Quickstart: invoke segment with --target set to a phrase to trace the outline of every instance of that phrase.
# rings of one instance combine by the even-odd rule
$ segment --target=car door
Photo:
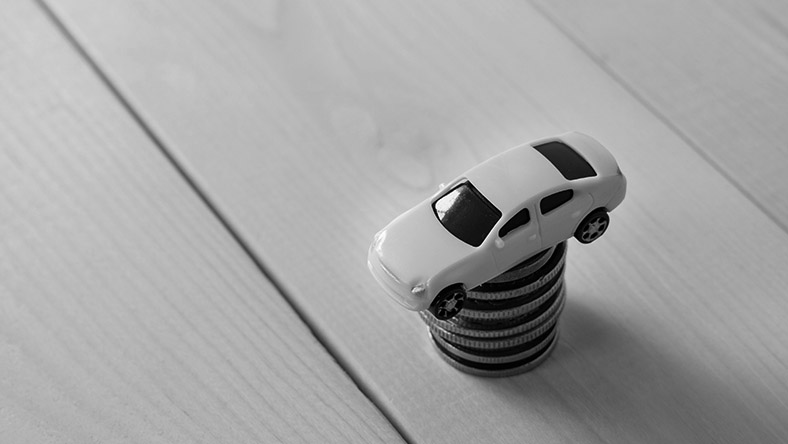
[[[554,192],[545,196],[539,200],[538,209],[539,230],[542,240],[542,244],[546,247],[556,244],[572,236],[576,227],[592,206],[593,200],[589,194],[580,192],[568,187]]]
[[[493,255],[500,272],[505,271],[536,253],[541,249],[541,242],[533,205],[527,204],[499,226],[496,234],[495,245]]]

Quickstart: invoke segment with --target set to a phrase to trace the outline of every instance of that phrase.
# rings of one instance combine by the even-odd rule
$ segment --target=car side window
[[[507,221],[499,231],[499,237],[503,238],[505,236],[517,228],[525,225],[530,222],[530,214],[527,208],[524,208],[517,213],[508,221]]]
[[[541,200],[540,205],[540,210],[542,214],[546,214],[552,211],[572,199],[573,195],[573,189],[567,189],[547,196]]]

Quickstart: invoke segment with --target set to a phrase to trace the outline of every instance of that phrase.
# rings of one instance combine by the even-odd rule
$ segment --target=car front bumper
[[[419,294],[412,293],[410,285],[401,281],[382,263],[378,254],[375,250],[374,245],[369,249],[367,265],[372,275],[388,296],[404,307],[410,310],[419,311],[427,309],[431,301],[426,297],[426,292]]]

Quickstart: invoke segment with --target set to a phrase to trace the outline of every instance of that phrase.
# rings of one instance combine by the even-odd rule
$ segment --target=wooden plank
[[[128,442],[132,443],[303,442],[402,442],[397,432],[344,373],[219,222],[36,4],[17,0],[4,2],[0,31],[0,443]]]
[[[735,183],[786,230],[788,230],[788,200],[784,197],[788,186],[788,146],[785,142],[785,132],[788,122],[788,3],[774,0],[734,1],[679,0],[635,2],[623,0],[608,0],[593,3],[573,0],[548,1],[534,0],[563,30],[582,45],[588,53],[647,103],[689,143]]]
[[[526,2],[352,2],[191,2],[117,1],[111,8],[99,0],[66,0],[50,4],[107,73],[205,187],[317,329],[415,442],[784,442],[788,437],[788,376],[786,275],[780,271],[788,264],[788,236],[737,189]],[[516,378],[489,380],[462,375],[447,366],[432,352],[421,320],[388,301],[365,270],[366,249],[374,232],[396,215],[472,164],[513,144],[569,129],[583,130],[599,138],[614,150],[630,180],[630,196],[615,216],[605,240],[588,247],[569,246],[569,297],[559,345],[553,356],[536,371]]]

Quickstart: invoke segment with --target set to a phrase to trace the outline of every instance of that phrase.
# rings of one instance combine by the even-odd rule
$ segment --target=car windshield
[[[569,146],[561,142],[555,141],[538,145],[533,147],[552,163],[567,180],[574,180],[582,178],[595,176],[596,173],[590,164],[579,154]]]
[[[495,207],[469,182],[464,182],[449,191],[433,203],[433,210],[438,219],[447,230],[459,239],[472,246],[477,247],[481,244],[501,217],[501,212]]]

